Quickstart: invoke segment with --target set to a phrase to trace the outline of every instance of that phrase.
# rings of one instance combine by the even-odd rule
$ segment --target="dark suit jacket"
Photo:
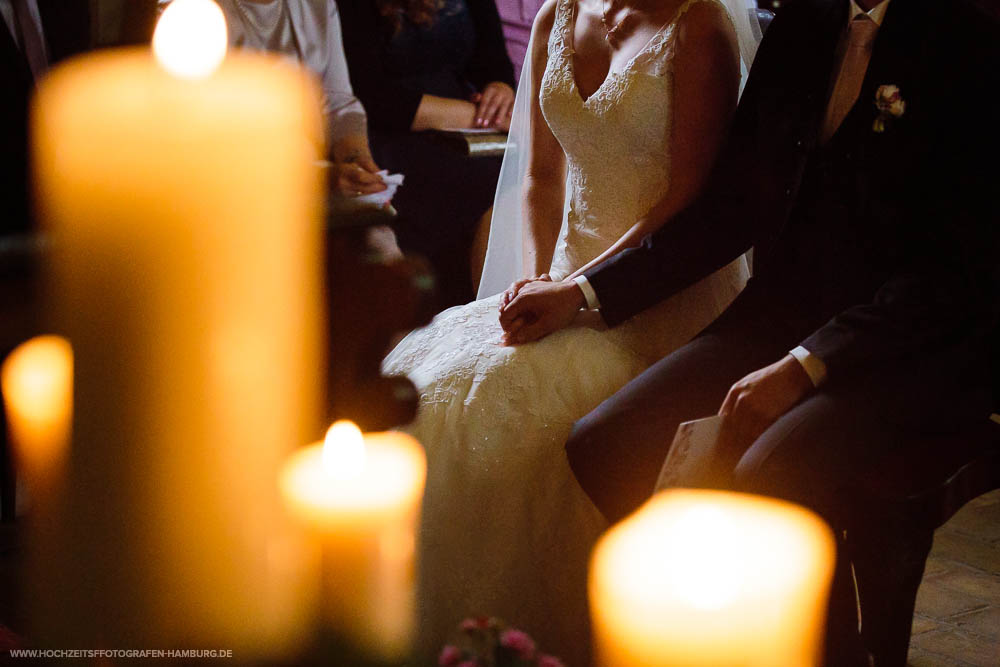
[[[880,29],[858,101],[829,143],[818,147],[817,136],[833,78],[836,47],[847,22],[848,0],[796,0],[778,13],[761,44],[729,137],[705,191],[697,201],[634,249],[622,253],[585,274],[599,297],[603,318],[612,326],[713,272],[753,246],[756,273],[746,291],[789,305],[789,315],[807,317],[812,323],[800,343],[826,363],[830,379],[853,377],[883,364],[936,353],[943,349],[964,349],[984,367],[982,355],[996,329],[1000,299],[998,287],[998,197],[994,194],[1000,148],[1000,133],[995,124],[1000,76],[996,23],[964,1],[892,0]],[[885,84],[897,84],[907,105],[903,116],[889,120],[885,132],[874,132],[876,89]],[[810,292],[808,302],[794,297],[796,290]]]
[[[0,235],[23,231],[30,227],[29,221],[27,153],[28,103],[34,87],[34,82],[23,54],[17,47],[5,22],[0,22],[0,137],[0,230]],[[37,0],[52,64],[87,49],[90,38],[90,16],[88,0]]]

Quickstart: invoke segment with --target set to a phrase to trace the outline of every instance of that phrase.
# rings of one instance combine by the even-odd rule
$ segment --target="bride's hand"
[[[502,312],[505,307],[516,297],[522,287],[532,282],[539,281],[547,281],[551,282],[551,278],[547,272],[533,277],[522,279],[514,282],[503,294],[501,298],[498,310]]]
[[[558,282],[534,281],[523,287],[517,297],[500,314],[500,324],[504,331],[503,340],[504,345],[517,345],[537,340],[572,323],[578,312],[585,304],[585,298],[581,288],[574,282],[565,280]]]

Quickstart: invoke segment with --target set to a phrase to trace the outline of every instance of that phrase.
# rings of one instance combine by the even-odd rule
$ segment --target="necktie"
[[[36,80],[46,71],[48,62],[45,45],[36,23],[33,19],[27,4],[27,0],[11,0],[15,16],[21,46],[33,75]]]
[[[826,143],[834,133],[848,113],[858,97],[871,55],[872,46],[878,27],[870,17],[865,14],[859,14],[849,24],[846,47],[827,108],[820,136],[821,143]]]

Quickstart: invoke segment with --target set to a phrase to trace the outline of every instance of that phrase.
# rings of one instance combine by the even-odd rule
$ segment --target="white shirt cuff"
[[[574,278],[572,282],[576,283],[584,295],[587,307],[590,310],[600,310],[600,303],[595,291],[587,279],[583,274]]]
[[[811,380],[814,387],[818,387],[825,381],[827,373],[825,363],[820,359],[801,346],[798,346],[789,352],[801,365]]]

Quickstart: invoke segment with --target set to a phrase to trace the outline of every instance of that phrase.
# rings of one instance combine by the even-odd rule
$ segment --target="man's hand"
[[[789,354],[779,361],[749,374],[734,384],[729,391],[719,411],[719,415],[723,418],[723,432],[733,447],[738,445],[740,454],[779,418],[805,397],[813,388],[812,382],[798,361]]]
[[[585,297],[577,284],[571,281],[554,282],[534,281],[523,286],[515,298],[500,312],[500,323],[505,333],[502,341],[507,345],[517,345],[537,340],[571,323],[585,302]]]
[[[534,276],[530,278],[525,278],[514,282],[503,294],[500,301],[498,310],[502,312],[505,307],[517,296],[521,288],[530,283],[538,280],[551,282],[551,278],[547,272],[542,274]]]

